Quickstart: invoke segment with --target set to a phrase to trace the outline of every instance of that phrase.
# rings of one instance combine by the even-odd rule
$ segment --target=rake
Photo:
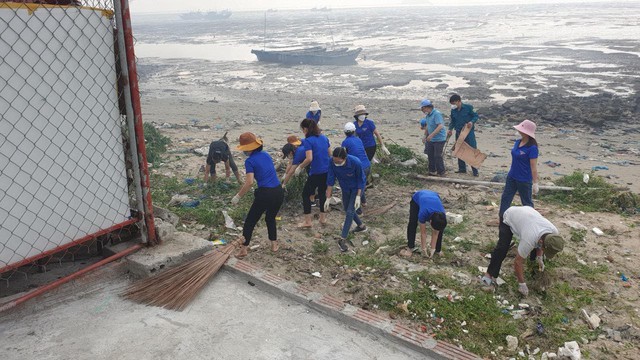
[[[132,301],[148,305],[162,307],[174,310],[183,310],[205,285],[209,278],[216,274],[241,242],[235,241],[223,247],[211,251],[195,259],[157,275],[139,281],[131,285],[123,292],[122,296]]]

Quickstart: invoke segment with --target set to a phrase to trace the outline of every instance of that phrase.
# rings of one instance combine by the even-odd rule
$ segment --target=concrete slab
[[[209,241],[183,232],[176,232],[173,236],[173,240],[169,241],[158,246],[142,249],[126,258],[127,264],[131,273],[138,277],[146,277],[162,269],[179,265],[187,261],[194,259],[208,251],[212,250],[214,247]]]
[[[106,267],[84,280],[89,284],[72,283],[66,285],[58,291],[7,314],[0,314],[0,348],[5,359],[165,359],[430,359],[423,355],[401,347],[381,337],[358,331],[347,327],[337,320],[325,317],[306,306],[283,297],[278,297],[251,286],[242,278],[223,270],[215,276],[192,303],[182,313],[136,304],[123,299],[117,295],[128,283],[123,276],[111,276],[115,267]]]

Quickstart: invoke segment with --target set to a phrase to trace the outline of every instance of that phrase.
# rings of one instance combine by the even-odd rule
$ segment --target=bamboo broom
[[[239,245],[241,241],[235,241],[221,248],[213,250],[193,260],[155,276],[141,280],[131,285],[122,293],[123,297],[139,303],[175,310],[183,310],[186,306],[198,293],[204,286],[210,277],[216,274],[229,257]]]

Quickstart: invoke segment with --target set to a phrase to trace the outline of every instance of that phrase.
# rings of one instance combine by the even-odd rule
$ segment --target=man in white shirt
[[[499,227],[499,240],[491,255],[491,260],[487,272],[482,278],[483,286],[490,288],[499,274],[502,263],[507,254],[514,235],[519,239],[517,253],[514,263],[515,274],[519,283],[519,292],[526,297],[529,291],[524,278],[524,260],[528,255],[531,260],[537,260],[540,271],[544,271],[544,257],[551,259],[559,252],[563,250],[564,242],[557,229],[551,222],[530,206],[512,206],[505,211]]]

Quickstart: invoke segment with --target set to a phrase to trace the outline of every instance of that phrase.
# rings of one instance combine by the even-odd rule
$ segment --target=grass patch
[[[171,139],[163,135],[150,123],[144,123],[143,126],[147,159],[148,162],[156,164],[160,162],[162,158],[162,155],[166,152],[167,148],[171,143]]]
[[[378,271],[382,271],[387,270],[391,268],[391,262],[384,256],[379,257],[375,255],[357,254],[358,255],[342,254],[338,254],[334,259],[340,264],[347,265],[352,268],[363,268],[370,267]]]
[[[317,240],[314,240],[312,246],[312,252],[317,255],[322,255],[327,253],[329,249],[329,244],[326,242],[321,241]]]
[[[585,239],[587,232],[586,230],[582,229],[571,229],[570,236],[570,240],[574,242],[583,242]]]
[[[374,166],[374,170],[386,181],[399,186],[418,186],[422,183],[419,180],[409,177],[408,174],[419,174],[426,175],[428,172],[428,164],[425,158],[414,153],[411,149],[394,144],[389,144],[387,147],[391,155],[389,156],[379,154],[378,158],[382,162]],[[417,159],[417,165],[409,167],[401,165],[400,163],[411,159]]]
[[[583,182],[583,173],[579,172],[574,172],[573,174],[565,176],[556,181],[556,185],[561,186],[573,187],[574,191],[558,191],[545,193],[540,197],[544,200],[585,212],[594,212],[598,211],[607,212],[612,212],[626,214],[633,214],[637,212],[640,205],[640,197],[636,194],[629,192],[624,192],[616,190],[612,184],[607,183],[605,179],[592,173],[588,185]]]

